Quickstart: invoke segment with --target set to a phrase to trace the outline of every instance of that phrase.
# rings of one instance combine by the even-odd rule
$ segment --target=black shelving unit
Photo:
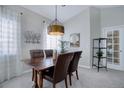
[[[93,66],[97,67],[97,70],[99,72],[99,68],[106,68],[106,71],[107,71],[107,57],[106,56],[107,55],[107,44],[106,44],[106,46],[103,47],[103,46],[101,46],[101,44],[104,41],[105,43],[107,43],[107,38],[96,38],[96,39],[93,39],[93,49],[92,49],[92,53],[93,53],[92,55],[94,56],[92,57],[92,68]],[[95,49],[98,52],[102,51],[103,53],[105,53],[104,56],[97,56],[97,55],[95,55]],[[100,63],[102,59],[105,59],[105,65],[102,65]],[[94,59],[98,59],[98,62],[94,63]],[[95,46],[95,43],[97,41],[97,46]],[[106,52],[106,53],[105,52]],[[106,55],[105,54],[106,54]]]

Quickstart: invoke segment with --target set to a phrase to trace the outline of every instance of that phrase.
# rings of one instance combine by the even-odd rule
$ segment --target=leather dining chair
[[[44,57],[44,50],[36,49],[34,50],[30,50],[30,52],[31,58]]]
[[[79,80],[78,73],[78,66],[79,60],[81,56],[82,51],[78,51],[74,52],[74,55],[70,63],[68,70],[69,77],[70,85],[72,85],[71,78],[72,73],[76,71],[77,80]]]
[[[53,87],[55,88],[57,83],[61,82],[61,81],[65,80],[65,84],[66,88],[68,87],[67,82],[67,75],[68,67],[70,63],[70,61],[71,61],[73,57],[73,53],[64,53],[66,54],[62,54],[58,55],[58,57],[56,61],[56,65],[48,70],[44,71],[43,74],[43,79],[45,79],[53,83]]]
[[[30,53],[31,59],[40,58],[44,58],[44,51],[39,49],[33,49],[35,50],[30,50]],[[34,73],[35,73],[34,69],[32,69],[32,82],[34,79]]]
[[[47,57],[53,57],[53,50],[51,49],[47,49],[49,50],[44,50],[46,58]]]

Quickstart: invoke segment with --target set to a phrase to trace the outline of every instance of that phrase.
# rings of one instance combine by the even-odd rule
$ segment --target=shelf
[[[108,59],[114,59],[111,57],[105,57]]]
[[[121,59],[116,57],[112,59],[116,59],[120,60]]]
[[[100,68],[106,68],[106,66],[100,66],[99,64],[99,66],[95,64],[92,65]]]
[[[120,52],[119,48],[118,50],[114,50],[113,53],[119,53]]]
[[[94,56],[92,57],[98,58],[98,56]],[[105,57],[99,57],[102,58],[107,58]]]
[[[95,38],[95,39],[93,39],[93,47],[92,48],[93,48],[93,59],[92,59],[92,66],[96,66],[99,73],[99,68],[106,68],[107,71],[107,63],[105,64],[106,66],[103,65],[103,63],[101,63],[102,61],[100,61],[106,59],[106,52],[107,52],[107,47],[103,44],[102,43],[107,43],[107,38]],[[101,57],[98,57],[95,53],[102,51],[105,53],[105,55],[101,56]],[[96,64],[94,64],[94,61],[95,61],[94,59],[98,59]],[[95,49],[97,49],[96,51]],[[104,50],[101,49],[104,49]],[[104,50],[106,50],[104,51]],[[100,60],[100,59],[102,59]],[[97,41],[97,42],[96,41]],[[96,45],[97,44],[97,45]],[[106,62],[107,62],[107,61]],[[100,63],[101,63],[101,64]]]
[[[92,47],[95,49],[108,49],[105,47],[99,47],[101,48],[97,47]]]
[[[117,58],[107,57],[107,59],[111,59],[112,60],[116,59],[120,60],[120,58]]]
[[[117,45],[119,45],[119,43],[113,43],[115,44],[111,43],[108,43],[107,46],[114,45],[112,46]]]
[[[115,36],[112,38],[119,38],[121,37]]]
[[[114,45],[119,45],[119,43],[113,43],[115,44],[111,44]]]
[[[112,39],[114,37],[110,36],[108,37],[106,38],[108,39]]]
[[[97,39],[92,39],[95,40],[107,40],[107,38],[95,38]]]

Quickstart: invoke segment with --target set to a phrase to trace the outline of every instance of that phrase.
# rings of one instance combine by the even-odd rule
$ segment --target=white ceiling
[[[57,18],[60,22],[64,22],[76,15],[78,14],[86,8],[90,6],[82,5],[67,5],[63,7],[62,5],[58,5],[57,8],[58,9],[57,14],[58,17]],[[56,19],[55,18],[55,6],[53,5],[25,5],[21,6],[23,7],[39,14],[52,20]],[[114,7],[111,5],[103,5],[105,6],[101,5],[102,6],[98,5],[100,6],[95,6],[95,7],[99,8],[103,8]]]

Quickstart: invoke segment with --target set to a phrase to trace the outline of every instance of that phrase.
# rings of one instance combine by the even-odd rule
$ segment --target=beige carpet
[[[68,86],[71,88],[124,88],[124,72],[122,71],[112,70],[108,70],[107,73],[105,69],[100,69],[100,72],[97,72],[97,69],[94,68],[94,69],[79,68],[79,80],[76,79],[75,72],[74,75],[72,77],[72,86],[69,85],[69,80],[68,82]],[[33,82],[31,80],[31,73],[27,73],[19,77],[14,78],[8,81],[1,84],[0,83],[0,87],[5,88],[31,88],[33,84]],[[44,80],[44,88],[51,88],[52,86],[53,85],[49,82]],[[61,88],[65,88],[65,86],[64,81],[59,83],[55,86]]]

